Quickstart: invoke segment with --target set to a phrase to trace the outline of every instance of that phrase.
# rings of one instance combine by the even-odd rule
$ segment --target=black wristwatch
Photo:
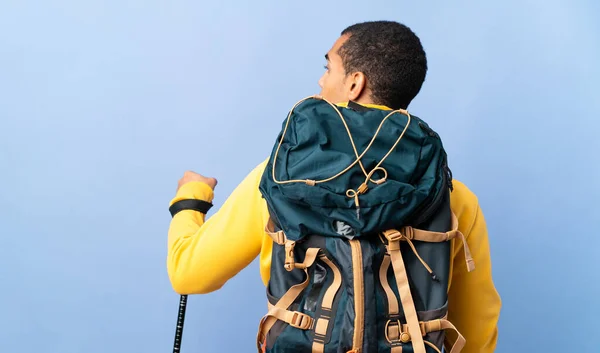
[[[178,212],[185,210],[194,210],[205,214],[212,208],[213,204],[202,200],[194,199],[184,199],[174,203],[174,204],[169,207],[169,212],[173,218]]]

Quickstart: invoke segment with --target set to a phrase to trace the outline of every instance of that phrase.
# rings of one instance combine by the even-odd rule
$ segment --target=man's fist
[[[214,190],[217,184],[217,180],[214,178],[208,178],[194,172],[190,171],[186,171],[181,179],[179,180],[177,190],[183,185],[189,182],[192,182],[197,181],[202,182],[208,185]]]

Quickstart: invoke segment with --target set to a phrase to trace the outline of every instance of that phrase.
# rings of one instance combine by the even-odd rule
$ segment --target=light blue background
[[[0,9],[0,352],[171,352],[178,300],[169,284],[165,265],[169,202],[184,170],[191,169],[220,179],[215,201],[217,208],[247,172],[267,156],[287,110],[299,99],[318,92],[317,80],[322,73],[323,56],[345,26],[364,20],[391,19],[407,23],[421,38],[428,55],[430,68],[426,84],[410,111],[427,120],[443,137],[455,178],[465,182],[478,196],[489,226],[495,282],[503,300],[498,352],[595,352],[599,316],[600,176],[599,157],[600,97],[600,4],[592,1],[516,1],[472,2],[365,1],[355,2],[296,1],[213,2],[193,1],[3,1]],[[217,293],[189,298],[182,352],[253,352],[258,319],[265,313],[266,303],[256,261]]]

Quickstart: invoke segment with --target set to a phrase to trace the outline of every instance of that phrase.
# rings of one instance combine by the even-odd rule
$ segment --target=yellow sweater
[[[190,210],[180,211],[171,221],[168,236],[167,270],[174,290],[180,294],[203,294],[217,290],[260,255],[260,272],[264,284],[268,284],[271,262],[272,240],[264,231],[269,216],[265,200],[261,196],[258,186],[267,161],[263,161],[241,182],[216,213],[206,220],[203,214]],[[461,182],[454,180],[454,190],[451,195],[451,207],[459,220],[459,229],[465,236],[476,266],[474,271],[467,273],[462,241],[452,240],[452,263],[450,269],[449,304],[448,320],[454,324],[467,341],[462,353],[486,353],[494,351],[497,340],[497,323],[501,306],[501,300],[492,280],[490,252],[486,224],[476,196]],[[199,182],[183,184],[170,204],[182,199],[194,198],[212,202],[214,194],[209,185]]]

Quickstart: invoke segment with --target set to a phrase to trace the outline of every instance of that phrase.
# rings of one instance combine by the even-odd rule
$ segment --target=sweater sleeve
[[[263,168],[262,163],[248,174],[227,199],[221,208],[206,221],[204,214],[191,210],[185,210],[176,214],[171,221],[168,233],[167,271],[174,291],[180,294],[204,294],[220,289],[225,283],[253,261],[259,255],[264,233],[264,226],[266,222],[262,197],[258,188]],[[211,202],[214,196],[211,188],[202,182],[191,182],[183,185],[171,201],[170,205],[182,199],[193,198]]]
[[[466,339],[466,344],[461,353],[491,353],[496,349],[498,331],[497,327],[501,306],[501,300],[493,282],[488,234],[484,217],[481,209],[475,199],[475,201],[464,207],[459,217],[459,228],[465,237],[475,263],[475,270],[468,273],[465,261],[465,257],[462,242],[458,241],[454,243],[453,252],[453,266],[449,296],[449,307],[448,318]],[[448,332],[448,337],[456,338],[454,332]]]

